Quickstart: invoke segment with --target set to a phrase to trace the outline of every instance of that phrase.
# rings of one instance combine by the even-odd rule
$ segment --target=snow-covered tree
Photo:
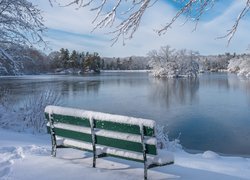
[[[14,59],[11,54],[15,54],[15,52],[9,53],[14,44],[19,51],[19,47],[16,45],[31,45],[35,43],[39,43],[44,42],[42,36],[43,31],[45,30],[45,26],[43,24],[43,19],[40,10],[30,2],[27,0],[0,0],[0,74],[5,75],[14,75],[18,74],[19,69],[19,65]]]
[[[19,74],[20,65],[15,61],[11,55],[6,52],[3,48],[0,48],[0,75],[15,75]]]
[[[216,72],[220,71],[227,70],[228,64],[229,64],[229,60],[235,57],[236,55],[234,54],[226,53],[222,55],[216,55],[200,56],[199,60],[200,70],[202,72],[210,71],[211,72]]]
[[[159,51],[154,50],[148,53],[150,60],[148,65],[152,68],[152,72],[153,76],[160,77],[196,77],[198,73],[199,69],[199,66],[197,62],[198,57],[198,53],[196,52],[191,51],[183,50],[176,51],[176,50],[170,48],[170,46],[164,46],[166,47],[161,47]]]
[[[167,47],[161,47],[159,51],[154,50],[148,53],[150,59],[149,64],[150,68],[151,66],[153,71],[152,71],[154,76],[175,77],[176,77],[177,73],[177,63],[175,60],[175,55],[174,57],[175,50],[170,48],[170,46],[165,46]]]
[[[7,47],[2,45],[2,50],[0,47],[0,75],[9,75],[30,74],[35,74],[45,72],[48,70],[49,63],[47,60],[47,55],[40,51],[32,47],[27,46],[23,45],[11,44],[13,45],[8,45]]]
[[[237,73],[237,75],[243,76],[250,77],[250,55],[241,55],[243,56],[239,56],[234,58],[229,61],[228,70],[230,72]]]
[[[69,0],[65,2],[64,0],[49,0],[51,5],[56,4],[68,6],[75,5],[78,9],[82,7],[91,6],[91,11],[95,11],[96,15],[93,21],[95,24],[95,28],[93,29],[113,26],[115,20],[118,16],[122,16],[122,20],[119,25],[115,25],[116,29],[112,33],[116,34],[113,39],[114,44],[121,36],[124,40],[128,38],[132,38],[139,26],[143,15],[148,8],[155,4],[159,0],[134,0],[130,1],[124,0],[111,1],[105,0],[97,1],[99,0]],[[164,34],[168,31],[180,16],[184,15],[188,21],[189,20],[194,21],[196,25],[195,24],[195,29],[202,15],[206,13],[210,9],[219,1],[216,0],[174,0],[180,7],[176,14],[172,17],[171,21],[158,30],[157,31],[158,35]],[[250,6],[250,0],[240,0],[245,2],[245,6],[241,10],[232,27],[225,35],[228,39],[228,43],[230,42],[236,31],[238,27],[239,23],[245,15],[249,12]],[[127,8],[125,12],[123,8],[124,3]]]

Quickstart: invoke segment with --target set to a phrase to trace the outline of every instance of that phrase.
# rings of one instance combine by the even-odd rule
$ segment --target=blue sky
[[[216,3],[214,7],[205,14],[201,20],[196,31],[192,32],[195,25],[192,21],[183,25],[184,17],[181,17],[174,25],[166,35],[158,36],[154,29],[158,29],[170,21],[177,11],[183,4],[176,3],[174,0],[160,0],[152,7],[148,9],[142,20],[141,25],[132,40],[128,40],[124,47],[120,41],[111,47],[111,40],[112,36],[105,34],[111,29],[99,29],[91,33],[94,26],[92,23],[95,13],[89,11],[89,7],[77,10],[73,7],[62,8],[56,6],[50,7],[48,0],[31,0],[43,11],[43,15],[45,20],[45,25],[49,28],[46,33],[45,40],[49,41],[49,47],[54,50],[58,50],[63,47],[72,50],[98,52],[101,56],[112,57],[118,56],[122,57],[136,55],[144,56],[151,50],[158,49],[162,46],[168,45],[179,50],[184,48],[198,51],[202,54],[222,54],[226,52],[231,52],[244,53],[250,43],[249,31],[250,27],[249,17],[244,18],[238,30],[229,47],[227,47],[227,39],[215,39],[218,37],[224,35],[227,31],[233,25],[234,21],[244,4],[244,0],[221,0]],[[63,1],[70,1],[68,0],[60,0]]]
[[[215,0],[216,2],[213,7],[213,8],[209,10],[202,16],[201,20],[205,21],[209,21],[219,16],[231,5],[235,1],[233,0]],[[184,3],[188,1],[186,0],[180,4],[180,2],[176,2],[176,0],[166,0],[166,3],[170,5],[176,9],[177,10],[184,6],[186,4]]]

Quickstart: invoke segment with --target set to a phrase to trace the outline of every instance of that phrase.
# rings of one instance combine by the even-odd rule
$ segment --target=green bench
[[[56,157],[56,148],[62,148],[69,147],[93,152],[93,167],[96,167],[96,158],[111,156],[142,162],[144,163],[144,179],[147,179],[147,169],[158,166],[162,166],[170,164],[173,164],[174,160],[172,153],[163,150],[157,149],[157,143],[155,125],[155,121],[137,118],[90,111],[56,106],[47,106],[45,109],[45,116],[47,120],[47,131],[51,134],[52,148],[51,156]]]

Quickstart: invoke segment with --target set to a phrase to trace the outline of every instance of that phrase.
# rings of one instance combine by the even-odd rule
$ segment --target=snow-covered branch
[[[238,28],[240,22],[247,13],[249,12],[250,8],[250,0],[247,0],[245,6],[240,13],[237,18],[234,24],[231,29],[229,29],[227,34],[221,37],[218,38],[228,38],[228,44],[230,43],[236,32]]]
[[[90,11],[96,11],[96,15],[92,22],[95,23],[94,30],[98,28],[110,27],[114,26],[114,22],[118,17],[122,19],[120,23],[115,26],[115,30],[109,33],[115,35],[112,39],[113,43],[117,42],[121,37],[123,40],[123,44],[126,39],[131,39],[138,28],[140,24],[143,15],[149,7],[155,4],[159,0],[133,0],[129,1],[125,0],[116,0],[115,3],[104,0],[99,1],[95,0],[68,0],[68,3],[62,4],[65,3],[61,0],[49,0],[52,5],[56,3],[61,6],[69,6],[76,5],[77,9],[88,6],[94,6]],[[195,22],[194,30],[195,30],[200,19],[208,10],[212,9],[217,2],[216,0],[190,0],[186,1],[180,0],[175,0],[175,2],[180,4],[180,5],[184,4],[177,12],[171,21],[157,31],[159,35],[165,34],[172,26],[181,16],[185,16],[187,21],[191,20]],[[246,1],[245,5],[240,12],[239,15],[231,29],[225,35],[219,38],[228,38],[228,42],[229,44],[234,35],[237,30],[239,23],[243,18],[249,11],[250,5],[250,0],[243,0]],[[122,3],[130,3],[129,8],[125,11],[121,9]]]
[[[0,43],[17,44],[29,44],[45,42],[43,41],[42,34],[45,29],[45,27],[43,23],[43,19],[41,15],[41,11],[35,6],[30,2],[26,0],[0,0]]]

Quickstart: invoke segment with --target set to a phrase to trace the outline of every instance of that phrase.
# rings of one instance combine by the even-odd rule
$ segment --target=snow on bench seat
[[[143,157],[142,153],[139,153],[131,151],[127,151],[116,148],[109,147],[100,145],[96,145],[97,155],[103,154],[103,153],[108,155],[130,159],[138,160],[139,161],[143,161]],[[147,156],[149,164],[150,163],[157,164],[157,165],[166,164],[170,163],[174,161],[174,158],[173,153],[171,153],[165,150],[158,150],[158,155],[149,155]],[[79,149],[82,149],[92,151],[93,149],[93,147],[91,143],[88,143],[71,139],[64,139],[63,137],[57,136],[58,145],[60,145],[76,147]]]

